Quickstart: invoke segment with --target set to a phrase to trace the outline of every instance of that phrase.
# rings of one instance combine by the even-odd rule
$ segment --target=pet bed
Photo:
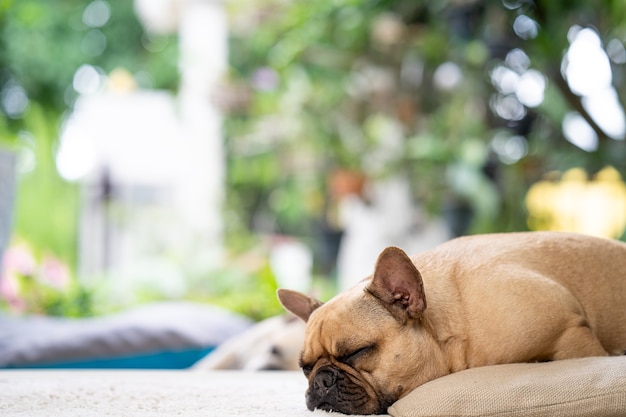
[[[390,407],[388,412],[395,417],[490,417],[626,417],[626,357],[584,358],[543,363],[498,365],[467,370],[434,380],[419,387]]]
[[[243,331],[253,324],[250,320],[213,306],[189,302],[162,302],[142,306],[109,316],[81,319],[56,318],[35,316],[23,317],[14,317],[0,314],[0,368],[129,368],[152,369],[179,369],[188,367],[227,339]]]

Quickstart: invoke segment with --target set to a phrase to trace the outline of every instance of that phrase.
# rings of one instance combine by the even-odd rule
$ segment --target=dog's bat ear
[[[277,289],[277,295],[279,300],[285,309],[301,319],[305,322],[307,322],[312,312],[323,304],[322,302],[299,292],[285,289]]]
[[[367,291],[376,297],[399,322],[404,323],[409,319],[416,319],[420,317],[426,308],[426,301],[421,274],[406,253],[397,247],[388,247],[379,255],[371,283],[367,286]]]

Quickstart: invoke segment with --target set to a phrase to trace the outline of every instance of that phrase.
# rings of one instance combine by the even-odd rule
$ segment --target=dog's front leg
[[[609,354],[592,331],[585,323],[581,325],[567,328],[561,335],[556,342],[554,352],[551,358],[553,360],[567,359],[591,356],[608,356]]]

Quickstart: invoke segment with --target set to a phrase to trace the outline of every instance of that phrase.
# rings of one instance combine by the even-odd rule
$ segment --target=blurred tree
[[[593,113],[589,99],[574,89],[566,74],[571,63],[567,51],[577,34],[587,28],[597,35],[601,53],[610,60],[611,84],[619,98],[613,110],[623,118],[625,79],[626,2],[607,0],[582,1],[514,0],[491,1],[325,0],[308,3],[270,0],[250,2],[243,0],[230,2],[233,16],[231,49],[232,75],[222,101],[231,115],[226,128],[229,135],[231,199],[248,214],[248,225],[298,233],[307,223],[302,220],[323,215],[326,173],[335,166],[361,170],[374,177],[400,171],[408,173],[413,182],[414,197],[438,214],[467,203],[474,214],[472,232],[519,230],[527,228],[523,200],[528,187],[547,172],[581,166],[593,172],[610,163],[624,173],[624,132],[609,134]],[[580,117],[597,138],[597,146],[588,146],[568,137],[565,121]],[[277,211],[277,225],[267,221],[267,212]]]
[[[567,50],[580,29],[592,28],[610,62],[611,84],[623,109],[625,78],[626,5],[622,1],[474,0],[320,0],[312,3],[281,0],[233,0],[226,3],[231,13],[231,76],[217,97],[228,112],[229,202],[237,215],[226,217],[229,227],[303,234],[310,233],[311,220],[325,216],[327,175],[336,167],[363,171],[376,178],[400,171],[407,173],[413,182],[414,197],[436,214],[458,202],[469,205],[475,214],[472,231],[517,230],[526,228],[522,199],[529,185],[550,170],[582,166],[593,172],[609,162],[624,174],[624,143],[594,118],[586,97],[571,87],[565,75]],[[37,158],[52,158],[56,141],[54,130],[78,93],[73,85],[78,69],[87,64],[103,75],[121,66],[133,73],[141,87],[176,89],[176,43],[170,38],[145,33],[135,18],[130,1],[108,0],[51,2],[44,0],[1,0],[0,5],[0,100],[2,140],[30,149]],[[35,170],[55,166],[51,163],[35,163],[18,195],[22,203],[39,200],[42,208],[51,205],[39,190],[69,187],[57,176],[35,174]],[[563,123],[573,113],[583,118],[597,137],[597,146],[584,150],[565,139]],[[40,212],[19,209],[18,232],[30,235],[44,219]],[[47,124],[48,139],[32,133],[37,123]],[[70,226],[62,235],[67,236],[73,236]],[[33,180],[46,177],[46,184]]]
[[[619,0],[319,0],[306,2],[289,0],[231,0],[225,3],[231,15],[230,76],[216,96],[227,113],[228,188],[227,235],[237,238],[250,230],[310,235],[328,213],[328,177],[336,168],[362,172],[375,179],[401,172],[411,178],[413,197],[438,216],[470,209],[474,216],[470,232],[521,230],[527,227],[523,200],[529,187],[550,171],[580,167],[594,173],[608,163],[626,175],[624,129],[610,129],[603,115],[620,124],[626,102],[626,2]],[[67,262],[75,256],[77,188],[58,177],[54,161],[58,130],[79,93],[77,82],[81,68],[88,68],[103,80],[118,67],[131,72],[140,87],[175,90],[177,85],[177,43],[174,38],[146,33],[138,23],[129,0],[0,0],[0,143],[20,149],[21,169],[16,231],[38,251],[51,250]],[[575,87],[569,67],[579,60],[605,65],[602,71],[583,72],[583,78],[603,85],[605,102],[614,100],[613,107],[598,114],[597,99]],[[585,38],[588,50],[576,56],[569,53],[573,41]]]
[[[16,233],[30,242],[37,251],[50,250],[73,265],[75,261],[78,191],[75,185],[65,182],[58,174],[54,160],[59,129],[63,121],[63,116],[73,105],[80,92],[77,83],[81,68],[89,68],[103,79],[116,68],[124,68],[133,74],[140,87],[174,90],[177,84],[177,42],[170,37],[152,35],[145,32],[135,17],[132,2],[124,0],[107,0],[50,2],[46,0],[2,0],[0,4],[0,144],[5,143],[19,150],[21,171],[16,214]]]
[[[76,71],[83,65],[88,64],[97,67],[106,75],[119,66],[138,76],[140,84],[148,87],[174,89],[177,82],[176,60],[177,56],[176,42],[168,38],[146,34],[134,14],[132,2],[121,0],[95,0],[89,2],[74,0],[57,3],[41,0],[21,0],[11,2],[9,7],[4,7],[1,24],[2,38],[0,53],[0,66],[2,70],[2,84],[12,81],[22,87],[28,98],[44,106],[62,112],[72,103],[77,94],[72,87]]]

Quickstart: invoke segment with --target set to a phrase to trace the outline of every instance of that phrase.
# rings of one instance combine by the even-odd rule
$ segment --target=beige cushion
[[[626,357],[605,357],[576,359],[543,363],[498,365],[471,369],[446,376],[432,381],[419,387],[392,405],[387,412],[395,417],[454,417],[474,416],[489,417],[494,416],[519,417],[626,417]]]

